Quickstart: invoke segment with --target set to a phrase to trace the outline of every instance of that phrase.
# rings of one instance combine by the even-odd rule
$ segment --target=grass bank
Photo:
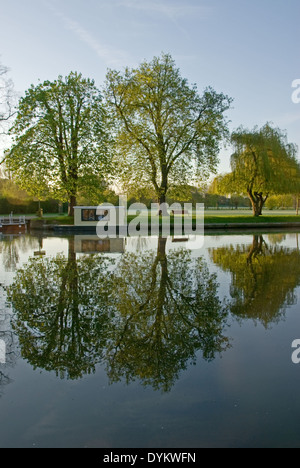
[[[31,228],[34,229],[41,229],[45,227],[48,227],[60,225],[67,225],[69,226],[74,225],[74,219],[73,217],[63,216],[44,216],[43,218],[39,218],[35,217],[31,219],[30,224]]]
[[[205,214],[205,225],[209,225],[218,224],[223,225],[246,224],[259,224],[272,223],[276,224],[280,223],[284,224],[295,223],[300,223],[300,216],[295,215],[291,214],[270,214],[264,215],[260,217],[254,217],[250,212],[249,214],[243,213],[229,213],[219,212],[213,213],[209,212]],[[128,224],[129,223],[134,220],[137,216],[131,215],[127,217]],[[147,214],[140,216],[140,221],[147,222]],[[180,216],[170,217],[171,226],[174,225],[174,218],[180,218]],[[150,224],[151,220],[150,214],[148,217],[148,224]],[[195,221],[195,217],[193,217],[193,221]]]
[[[205,226],[209,228],[210,225],[220,225],[220,229],[236,225],[245,225],[245,227],[256,224],[277,224],[286,225],[298,223],[300,224],[300,216],[298,216],[293,212],[280,211],[276,212],[265,212],[263,216],[255,218],[250,210],[238,211],[215,211],[211,210],[205,212]],[[31,219],[31,227],[38,229],[49,228],[50,230],[52,226],[62,226],[60,225],[70,226],[74,225],[74,218],[66,215],[51,215],[45,214],[43,218],[38,218],[34,215],[25,216]],[[151,214],[146,212],[139,216],[139,221],[143,221],[146,223],[148,217],[148,224],[150,227],[151,221]],[[174,217],[170,216],[170,221],[171,229],[174,225],[174,218],[183,218],[179,214]],[[127,222],[129,223],[137,217],[133,215],[128,215]],[[162,218],[160,218],[160,225],[162,222]],[[195,218],[192,219],[195,223]]]
[[[252,215],[225,215],[221,214],[219,215],[205,215],[205,224],[209,225],[210,224],[253,224],[276,223],[300,223],[300,216],[292,215],[264,215],[259,217],[255,217]]]

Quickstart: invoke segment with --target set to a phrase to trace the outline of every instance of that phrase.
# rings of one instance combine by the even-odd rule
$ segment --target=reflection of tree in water
[[[223,335],[226,313],[217,296],[217,285],[215,276],[209,274],[207,267],[202,259],[191,259],[190,251],[182,250],[166,255],[166,239],[159,239],[157,254],[149,253],[142,255],[128,254],[124,256],[114,277],[115,284],[114,293],[114,307],[118,313],[118,320],[115,327],[114,340],[110,343],[107,362],[109,375],[112,381],[118,381],[124,375],[128,381],[138,378],[146,385],[169,390],[178,377],[180,370],[185,369],[188,362],[196,362],[196,351],[202,351],[204,359],[211,360],[228,346],[228,341]]]
[[[6,351],[6,364],[0,364],[0,397],[4,390],[5,386],[12,382],[8,373],[15,365],[19,356],[19,352],[18,341],[15,333],[11,327],[12,311],[6,306],[6,287],[1,284],[0,287],[0,340],[5,341]],[[18,263],[20,262],[20,253],[25,253],[38,247],[42,241],[42,237],[38,239],[34,237],[25,235],[1,235],[0,242],[0,253],[3,267],[6,272],[13,272],[17,270]]]
[[[117,381],[124,377],[128,382],[137,378],[146,385],[169,390],[178,376],[181,369],[185,369],[188,362],[196,362],[196,352],[201,351],[205,359],[211,360],[229,345],[223,333],[226,322],[226,311],[218,299],[216,277],[210,274],[202,259],[191,259],[190,251],[182,250],[166,255],[166,239],[159,239],[157,253],[125,254],[116,268],[110,268],[112,261],[100,255],[76,258],[71,240],[68,260],[62,256],[51,259],[32,259],[26,267],[18,272],[14,283],[8,293],[16,313],[15,328],[18,334],[23,355],[33,366],[55,371],[63,376],[66,372],[70,378],[77,378],[94,370],[97,363],[104,362],[111,381]]]
[[[18,335],[23,357],[27,359],[35,367],[39,367],[49,370],[56,370],[62,377],[67,373],[69,378],[78,378],[84,374],[93,372],[97,363],[101,361],[109,322],[106,307],[108,301],[109,289],[105,277],[108,261],[98,256],[85,256],[76,261],[76,255],[74,251],[74,240],[70,238],[68,259],[59,254],[55,259],[44,258],[30,259],[28,265],[18,271],[14,284],[9,289],[9,299],[12,303],[17,315],[13,325]]]
[[[226,272],[230,272],[232,276],[231,295],[231,312],[239,317],[248,318],[259,321],[266,327],[271,323],[276,323],[283,317],[288,307],[295,304],[297,300],[294,289],[300,284],[300,251],[276,245],[268,246],[264,240],[263,236],[255,235],[251,246],[225,247],[210,250],[211,256],[214,262]]]
[[[1,236],[0,243],[0,252],[5,271],[16,271],[18,264],[20,260],[20,252],[24,253],[35,248],[39,245],[37,239],[31,236],[27,236],[23,235],[19,236],[11,235]]]

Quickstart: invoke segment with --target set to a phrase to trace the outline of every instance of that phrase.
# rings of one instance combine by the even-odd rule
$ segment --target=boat
[[[9,217],[6,217],[0,216],[0,233],[3,234],[17,234],[26,233],[27,231],[27,222],[25,216],[13,217],[12,213]]]

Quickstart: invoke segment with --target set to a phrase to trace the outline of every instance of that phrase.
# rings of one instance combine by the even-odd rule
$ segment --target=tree
[[[8,68],[4,66],[0,63],[0,129],[2,132],[5,131],[6,125],[9,123],[15,112],[14,106],[15,102],[15,95],[12,80],[8,78]]]
[[[235,152],[231,158],[232,173],[226,175],[218,178],[216,182],[218,192],[230,194],[247,194],[251,202],[254,216],[261,216],[264,205],[271,194],[280,194],[293,193],[298,183],[299,165],[296,158],[297,150],[296,145],[288,143],[286,134],[277,128],[273,128],[267,123],[263,128],[259,129],[255,128],[251,131],[241,128],[232,134],[231,141],[235,148]]]
[[[186,185],[194,179],[207,176],[210,172],[215,170],[220,143],[227,134],[227,122],[223,114],[230,108],[232,100],[223,94],[218,94],[211,88],[207,88],[200,98],[196,86],[189,86],[188,81],[182,78],[180,72],[170,55],[164,54],[160,57],[156,57],[150,62],[143,62],[138,69],[126,69],[124,74],[110,70],[107,75],[106,90],[106,97],[112,118],[116,124],[116,137],[119,159],[121,183],[126,187],[133,184],[143,187],[151,185],[154,189],[159,203],[164,203],[169,189],[172,185]]]
[[[64,80],[61,76],[54,82],[47,81],[37,86],[32,86],[26,93],[25,97],[20,100],[16,121],[11,130],[15,143],[5,159],[7,168],[11,171],[16,182],[30,193],[40,198],[49,195],[53,198],[63,201],[69,201],[69,215],[73,215],[73,208],[76,204],[77,192],[93,190],[95,183],[99,184],[99,175],[103,180],[110,167],[109,151],[107,146],[108,138],[106,128],[106,118],[103,108],[101,95],[93,80],[83,78],[81,74],[71,73]]]

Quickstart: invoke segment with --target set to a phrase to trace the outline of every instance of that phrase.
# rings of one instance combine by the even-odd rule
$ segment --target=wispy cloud
[[[211,15],[212,11],[213,11],[211,7],[206,6],[202,5],[190,5],[185,1],[181,0],[179,4],[172,0],[172,4],[170,1],[162,0],[160,2],[153,0],[121,0],[117,3],[122,6],[138,10],[151,12],[163,14],[170,18],[175,19],[181,18],[185,16],[193,16],[197,15],[198,19],[200,15],[200,17],[204,19]]]
[[[152,13],[163,16],[170,20],[177,28],[180,32],[189,37],[189,33],[182,25],[180,21],[185,17],[197,17],[197,19],[206,19],[211,16],[214,8],[202,5],[195,5],[187,4],[187,2],[182,0],[178,4],[176,1],[172,0],[172,4],[169,0],[160,0],[159,2],[155,0],[119,0],[118,5],[126,8],[144,12]]]
[[[65,29],[69,30],[77,36],[80,41],[88,46],[90,50],[94,51],[100,59],[104,60],[108,66],[122,66],[127,64],[129,59],[128,54],[124,51],[105,44],[100,43],[93,35],[78,22],[65,15],[52,3],[47,0],[43,0],[44,5],[51,11],[53,15],[60,19]]]

